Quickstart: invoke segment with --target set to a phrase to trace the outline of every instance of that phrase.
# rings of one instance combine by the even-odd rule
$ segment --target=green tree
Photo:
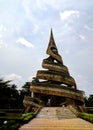
[[[24,93],[24,95],[30,95],[30,88],[31,82],[27,82],[22,86],[22,90]]]
[[[89,95],[88,101],[89,107],[93,107],[93,95]]]
[[[3,108],[7,106],[8,102],[8,100],[10,92],[10,87],[9,89],[10,85],[10,81],[5,81],[2,79],[0,79],[0,108]]]
[[[85,101],[86,106],[89,107],[93,107],[93,94],[89,95],[89,96]]]
[[[2,79],[0,79],[0,108],[14,108],[18,107],[18,102],[19,94],[17,88],[16,90],[17,86],[14,84],[10,84],[11,81],[5,81]]]

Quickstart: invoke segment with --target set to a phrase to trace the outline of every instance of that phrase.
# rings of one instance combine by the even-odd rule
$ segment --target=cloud
[[[92,28],[87,25],[85,25],[84,28],[90,31],[93,31],[93,26]]]
[[[85,36],[81,35],[79,35],[79,36],[81,40],[85,40]]]
[[[36,24],[34,24],[34,30],[33,28],[32,33],[36,34],[39,30],[39,26]]]
[[[89,90],[91,89],[92,90],[92,86],[91,81],[89,81],[87,77],[83,75],[79,74],[78,76],[77,74],[77,84],[79,88],[77,89],[82,89],[80,90],[85,91],[85,95],[89,95],[87,94],[91,93],[89,94],[93,93]],[[87,87],[88,86],[90,87]]]
[[[6,31],[7,29],[2,23],[0,26],[0,33],[2,33]]]
[[[61,20],[67,20],[69,17],[74,16],[79,17],[79,11],[75,10],[65,10],[65,11],[60,13],[60,16]]]
[[[16,42],[21,44],[27,47],[32,48],[35,46],[24,38],[19,38]]]
[[[20,91],[22,84],[23,86],[24,79],[23,81],[23,77],[17,74],[13,73],[12,73],[8,75],[6,75],[4,76],[4,80],[8,81],[7,80],[13,81],[9,83],[12,84],[13,84],[17,85],[17,89],[19,89]]]
[[[3,44],[3,36],[4,36],[7,29],[6,28],[3,24],[0,24],[0,47],[1,49],[4,45]]]
[[[4,35],[0,34],[0,38],[4,37],[2,36]]]
[[[32,81],[32,80],[34,76],[31,76],[27,78],[29,79],[27,80],[31,81]]]
[[[0,48],[4,47],[3,46],[1,39],[0,42]]]
[[[30,12],[30,8],[29,7],[30,1],[28,0],[23,0],[23,3],[22,3],[25,11],[28,16],[29,16]]]
[[[7,75],[5,77],[6,80],[20,80],[22,77],[21,76],[14,73]]]
[[[68,54],[70,53],[69,50],[66,50],[65,53]]]

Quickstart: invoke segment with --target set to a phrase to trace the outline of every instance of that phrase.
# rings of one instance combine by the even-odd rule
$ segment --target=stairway
[[[24,125],[19,128],[19,130],[93,130],[93,124],[86,121],[82,119],[76,117],[76,115],[72,114],[74,113],[70,111],[69,108],[65,107],[64,108],[62,107],[44,107],[33,120],[32,120],[27,124]]]
[[[63,119],[76,118],[76,115],[67,107],[44,107],[38,114],[36,117],[39,118],[53,118],[51,119],[55,118],[58,119],[56,118],[60,119]]]

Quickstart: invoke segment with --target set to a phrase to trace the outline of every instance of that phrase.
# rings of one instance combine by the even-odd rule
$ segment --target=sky
[[[75,0],[15,0],[0,0],[0,78],[4,78],[6,80],[10,80],[18,86],[19,90],[24,83],[32,80],[32,77],[35,77],[37,70],[41,70],[43,66],[41,66],[43,59],[47,58],[46,50],[49,42],[50,32],[51,28],[53,29],[53,33],[54,37],[59,53],[62,57],[64,65],[68,67],[70,74],[75,79],[78,89],[85,91],[86,96],[93,94],[93,0],[79,0],[81,1]]]

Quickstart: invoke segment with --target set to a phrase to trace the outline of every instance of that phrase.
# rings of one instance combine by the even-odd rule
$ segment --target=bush
[[[28,114],[23,114],[19,120],[23,123],[27,123],[28,121],[34,117],[34,113],[26,113]]]
[[[93,123],[93,114],[83,113],[79,113],[79,117],[80,117],[92,123]]]
[[[19,126],[26,123],[31,120],[34,116],[34,113],[26,113],[28,114],[24,114],[19,117],[16,118],[11,120],[8,120],[6,124],[4,124],[1,128],[0,126],[0,130],[17,130]]]
[[[6,121],[8,122],[1,127],[0,126],[0,130],[17,130],[20,125],[20,123],[15,120],[8,120],[10,121]]]

